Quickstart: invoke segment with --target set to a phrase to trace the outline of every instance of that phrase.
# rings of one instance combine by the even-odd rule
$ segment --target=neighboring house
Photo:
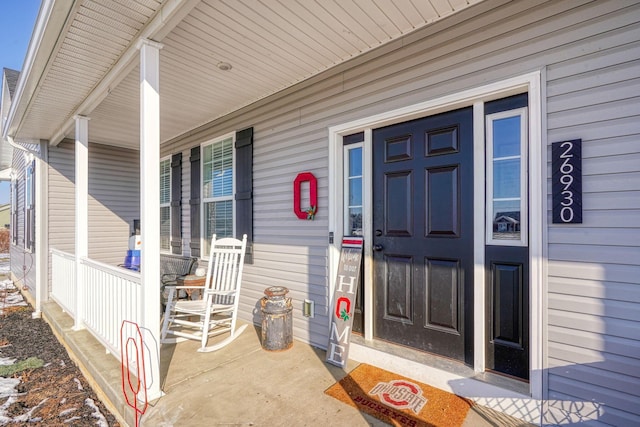
[[[19,72],[8,68],[3,68],[0,83],[0,129],[6,123],[19,76]],[[0,181],[7,181],[11,179],[11,168],[13,157],[13,146],[5,141],[4,139],[0,138],[2,142],[0,145]],[[10,221],[1,220],[0,226],[5,226]]]
[[[9,228],[10,228],[10,222],[11,204],[9,203],[4,205],[0,205],[0,227]]]
[[[210,235],[249,235],[250,250],[244,275],[240,318],[259,323],[257,304],[267,286],[287,286],[294,303],[294,335],[299,340],[327,349],[331,308],[342,236],[364,236],[363,279],[356,334],[351,336],[350,358],[382,366],[408,366],[474,400],[537,424],[636,425],[640,423],[640,68],[640,3],[631,0],[573,1],[450,1],[292,2],[148,1],[79,0],[66,2],[44,1],[2,134],[4,144],[19,144],[13,155],[12,274],[26,283],[38,309],[43,301],[54,300],[117,356],[119,343],[111,338],[121,322],[99,323],[105,318],[136,321],[159,341],[159,258],[161,252],[206,257]],[[141,219],[142,274],[120,268],[135,219]],[[294,180],[305,171],[317,178],[317,202],[312,221],[306,214],[314,201],[311,181],[305,181],[294,198]],[[304,300],[314,301],[315,313],[305,318],[302,308]],[[24,256],[31,255],[34,266],[23,279]],[[160,395],[156,381],[149,397]],[[510,234],[505,239],[496,218]],[[554,142],[566,142],[557,153]]]

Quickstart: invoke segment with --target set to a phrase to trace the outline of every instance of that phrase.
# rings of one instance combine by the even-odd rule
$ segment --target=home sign
[[[329,342],[326,359],[327,362],[340,367],[345,367],[348,358],[349,340],[352,327],[356,298],[360,277],[363,243],[363,239],[356,237],[345,237],[342,241],[342,245],[337,274],[331,317],[329,337]]]

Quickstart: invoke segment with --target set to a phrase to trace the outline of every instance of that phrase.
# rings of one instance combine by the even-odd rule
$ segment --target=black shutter
[[[181,210],[182,170],[182,153],[172,154],[171,161],[171,202],[170,206],[171,212],[171,252],[174,254],[182,254],[182,225]]]
[[[252,192],[253,186],[252,172],[253,162],[253,128],[247,128],[236,133],[235,151],[236,157],[236,192],[235,196],[236,204],[236,225],[237,237],[240,238],[243,234],[247,234],[247,251],[245,257],[245,262],[251,264],[253,263],[252,255],[253,251],[253,196]]]
[[[191,256],[197,257],[201,257],[200,232],[200,188],[201,184],[200,163],[200,146],[191,148],[190,159],[191,166],[190,199],[190,223],[191,237],[190,242]]]

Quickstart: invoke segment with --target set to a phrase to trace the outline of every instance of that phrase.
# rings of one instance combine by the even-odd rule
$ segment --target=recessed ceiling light
[[[223,71],[228,71],[232,69],[232,65],[226,62],[219,62],[217,65],[218,68]]]

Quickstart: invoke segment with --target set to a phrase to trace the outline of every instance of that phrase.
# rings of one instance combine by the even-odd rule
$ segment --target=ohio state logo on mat
[[[369,393],[369,395],[377,395],[381,402],[398,409],[411,409],[418,415],[428,400],[422,394],[422,389],[412,382],[404,380],[393,380],[388,382],[379,382]]]

